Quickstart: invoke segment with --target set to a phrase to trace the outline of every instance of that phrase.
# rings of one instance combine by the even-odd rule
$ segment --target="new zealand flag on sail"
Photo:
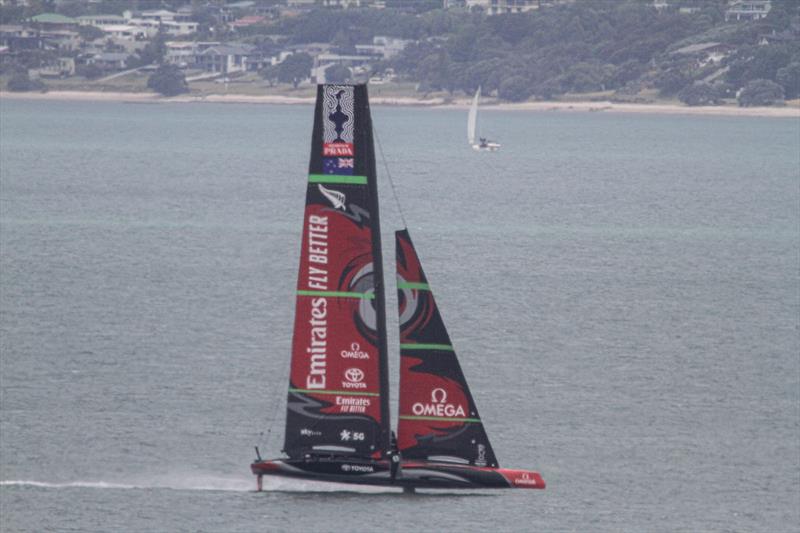
[[[336,157],[331,158],[323,158],[323,174],[344,175],[353,175],[354,158]]]

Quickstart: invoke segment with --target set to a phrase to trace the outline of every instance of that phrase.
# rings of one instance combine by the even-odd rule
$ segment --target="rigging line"
[[[273,400],[274,409],[272,415],[267,421],[266,438],[263,431],[259,435],[264,439],[263,443],[267,446],[271,445],[272,430],[277,418],[278,414],[280,408],[285,405],[285,401],[280,401],[278,395],[281,389],[279,385],[281,380],[283,380],[287,373],[288,368],[291,364],[291,358],[289,358],[287,366],[286,358],[282,359],[280,372],[276,373],[272,387],[273,392],[271,396]]]
[[[373,123],[373,129],[379,150],[381,159],[387,175],[398,211],[404,228],[408,228],[408,225],[404,216],[404,213],[397,194],[394,182],[391,176],[386,158],[383,151],[378,131]]]

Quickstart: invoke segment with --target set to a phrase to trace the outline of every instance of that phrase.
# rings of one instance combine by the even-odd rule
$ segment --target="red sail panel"
[[[397,281],[398,290],[401,354],[399,402],[398,446],[404,458],[464,462],[475,465],[497,467],[497,461],[481,421],[480,417],[417,255],[407,230],[396,231]]]
[[[297,296],[284,449],[290,456],[312,453],[336,453],[359,456],[373,456],[386,450],[388,445],[388,393],[386,389],[385,320],[383,309],[382,276],[372,134],[365,86],[325,85],[319,87],[318,92],[297,288]]]

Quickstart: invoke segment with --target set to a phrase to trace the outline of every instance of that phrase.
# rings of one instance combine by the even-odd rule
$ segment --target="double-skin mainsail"
[[[298,280],[284,451],[292,458],[314,451],[334,451],[353,456],[377,457],[389,447],[389,407],[385,309],[376,174],[371,122],[365,86],[324,85],[318,87]]]

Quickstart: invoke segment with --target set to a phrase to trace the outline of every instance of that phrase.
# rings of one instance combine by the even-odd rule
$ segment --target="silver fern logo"
[[[318,184],[318,188],[325,198],[329,200],[335,209],[340,209],[346,212],[346,197],[344,193],[338,191],[332,190],[325,188],[322,184]]]

